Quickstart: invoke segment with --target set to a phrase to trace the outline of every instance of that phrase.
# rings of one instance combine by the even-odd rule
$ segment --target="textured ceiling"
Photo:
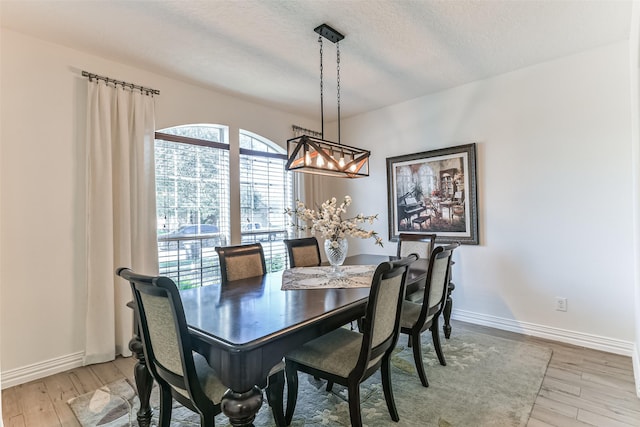
[[[490,1],[333,0],[103,1],[2,1],[0,5],[1,26],[118,61],[310,117],[319,117],[319,49],[314,28],[325,22],[347,36],[341,43],[341,113],[343,118],[473,81],[626,39],[630,32],[631,1],[494,0]],[[335,117],[336,103],[335,80],[335,45],[325,40],[325,116],[328,121]],[[87,70],[100,74],[102,70]]]

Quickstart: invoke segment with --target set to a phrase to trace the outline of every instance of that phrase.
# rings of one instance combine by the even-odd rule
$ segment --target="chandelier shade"
[[[286,170],[329,176],[349,178],[356,178],[369,176],[369,161],[370,151],[340,144],[340,55],[339,42],[344,39],[343,35],[326,24],[322,24],[313,30],[319,34],[318,41],[320,45],[320,97],[322,130],[320,138],[307,135],[298,136],[287,141],[288,160],[286,166]],[[323,37],[337,45],[337,97],[338,113],[337,117],[338,143],[332,142],[324,139],[323,65]]]
[[[286,166],[287,170],[298,171],[320,175],[352,178],[369,176],[369,167],[368,160],[370,155],[369,151],[305,135],[287,140],[288,160]]]

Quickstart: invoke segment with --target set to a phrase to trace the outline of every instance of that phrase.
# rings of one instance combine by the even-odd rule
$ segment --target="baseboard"
[[[452,318],[458,320],[474,324],[492,327],[494,328],[547,339],[621,355],[633,357],[635,353],[635,346],[633,342],[624,341],[600,336],[524,322],[461,310],[454,309],[452,313]],[[640,372],[636,368],[634,365],[634,372]],[[636,379],[636,384],[640,384]]]
[[[1,388],[3,389],[7,388],[42,378],[72,369],[83,366],[83,362],[84,352],[79,352],[65,356],[10,370],[1,372],[0,376]]]
[[[640,348],[635,344],[632,359],[633,368],[636,387],[636,394],[640,399],[640,354],[639,352]]]

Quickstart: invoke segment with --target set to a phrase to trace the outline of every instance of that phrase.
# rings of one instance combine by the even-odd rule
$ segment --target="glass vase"
[[[348,248],[348,243],[347,239],[341,239],[333,240],[327,239],[324,243],[324,248],[327,259],[332,268],[331,274],[335,276],[343,275],[339,267],[343,264],[347,254]]]

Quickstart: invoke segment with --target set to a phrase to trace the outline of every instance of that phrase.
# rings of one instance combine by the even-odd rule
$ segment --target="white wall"
[[[476,142],[478,151],[479,246],[462,246],[455,255],[454,317],[631,355],[634,340],[634,275],[629,53],[629,43],[619,43],[584,53],[552,61],[343,120],[342,142],[372,150],[370,178],[332,182],[336,195],[349,194],[354,198],[354,213],[381,214],[375,229],[387,237],[386,157]],[[375,250],[370,241],[350,241],[351,253]],[[567,297],[568,312],[554,311],[555,296]],[[379,252],[395,253],[395,243],[391,243]]]
[[[630,30],[630,79],[632,107],[630,112],[632,125],[632,158],[633,180],[634,226],[633,234],[634,238],[634,258],[638,259],[640,255],[640,1],[633,1]],[[640,397],[640,356],[638,344],[640,340],[640,263],[636,263],[634,272],[635,294],[634,304],[635,310],[635,347],[633,355],[633,363],[636,387],[636,392]]]
[[[1,37],[1,102],[2,114],[0,180],[0,250],[3,255],[0,261],[0,307],[2,378],[2,387],[31,378],[78,366],[83,348],[85,304],[84,187],[84,109],[86,94],[86,79],[80,76],[83,70],[158,89],[161,93],[156,99],[156,124],[158,129],[179,124],[208,122],[228,125],[232,136],[241,127],[280,143],[291,137],[291,125],[313,126],[309,120],[161,76],[2,29]]]

